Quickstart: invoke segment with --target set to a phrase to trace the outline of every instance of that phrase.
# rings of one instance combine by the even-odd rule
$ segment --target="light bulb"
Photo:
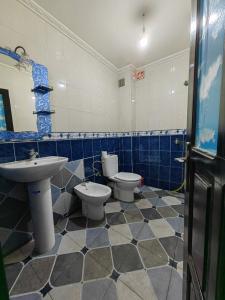
[[[146,47],[148,43],[148,39],[146,35],[143,35],[143,36],[140,41],[139,44],[141,48],[145,48]]]

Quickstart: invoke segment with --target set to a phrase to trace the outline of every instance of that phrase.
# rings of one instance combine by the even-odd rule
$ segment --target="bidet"
[[[88,218],[94,220],[102,220],[104,217],[104,210],[103,203],[107,201],[111,194],[111,189],[107,186],[104,185],[91,182],[84,182],[74,187],[74,190],[79,197],[82,201],[82,214]]]

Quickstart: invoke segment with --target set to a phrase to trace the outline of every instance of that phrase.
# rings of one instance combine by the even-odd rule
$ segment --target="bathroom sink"
[[[52,200],[50,178],[58,173],[64,166],[69,158],[53,156],[49,157],[32,159],[0,164],[0,175],[11,181],[27,183],[27,187],[29,196],[29,204],[31,213],[34,232],[35,246],[35,251],[40,254],[50,251],[55,246],[55,237],[53,217]]]
[[[13,162],[0,164],[0,175],[7,179],[18,182],[33,182],[42,180],[51,177],[61,170],[69,158],[53,156],[48,157],[32,159],[33,160],[27,159],[29,160],[15,161]]]

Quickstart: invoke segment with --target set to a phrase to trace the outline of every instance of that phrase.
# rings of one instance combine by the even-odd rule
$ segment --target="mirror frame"
[[[52,131],[52,124],[50,106],[50,101],[49,92],[45,93],[38,91],[37,87],[42,86],[49,87],[48,74],[48,70],[46,66],[39,64],[34,61],[30,59],[29,62],[32,67],[32,75],[34,86],[34,91],[35,100],[35,104],[36,112],[34,112],[37,116],[37,132],[31,131],[18,132],[8,131],[0,131],[0,142],[18,140],[34,140],[42,138],[44,136],[49,135]],[[19,54],[11,50],[6,48],[0,47],[0,54],[8,56],[15,60],[15,61],[20,62],[22,58]]]

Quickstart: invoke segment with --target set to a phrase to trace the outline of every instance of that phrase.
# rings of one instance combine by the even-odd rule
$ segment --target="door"
[[[184,255],[184,277],[183,300],[203,299],[212,300],[225,300],[225,198],[225,76],[224,39],[225,17],[225,0],[192,0],[192,7],[190,64],[189,85],[188,121],[187,146],[186,190],[185,209],[185,225],[184,238],[185,242]]]

